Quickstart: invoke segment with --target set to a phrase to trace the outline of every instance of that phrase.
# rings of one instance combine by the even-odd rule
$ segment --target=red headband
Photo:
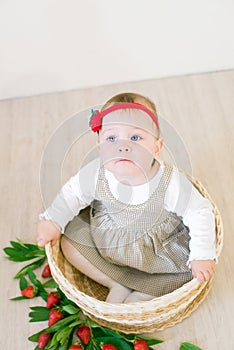
[[[116,110],[128,108],[132,108],[139,109],[145,112],[149,115],[156,125],[159,130],[159,128],[158,121],[154,113],[149,109],[143,105],[138,103],[126,102],[122,103],[119,103],[112,106],[100,112],[101,111],[96,110],[92,110],[92,114],[90,120],[90,126],[93,132],[98,132],[101,128],[102,123],[102,119],[108,114]]]

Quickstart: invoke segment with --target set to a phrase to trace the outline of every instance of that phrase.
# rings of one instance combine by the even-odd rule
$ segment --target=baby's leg
[[[109,288],[109,293],[107,297],[106,301],[110,303],[122,303],[125,299],[132,291],[132,290],[125,287],[119,284],[106,275],[102,272],[95,266],[88,261],[72,244],[66,237],[67,236],[62,236],[61,245],[63,253],[67,260],[75,267],[84,274],[99,283]]]
[[[124,303],[131,303],[136,302],[147,301],[151,300],[155,298],[156,297],[148,294],[147,294],[136,291],[131,291],[133,292],[129,294],[124,301]]]

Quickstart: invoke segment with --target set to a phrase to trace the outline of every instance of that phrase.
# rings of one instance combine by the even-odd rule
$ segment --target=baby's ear
[[[160,138],[156,141],[156,145],[155,154],[156,158],[159,157],[159,156],[161,152],[163,147],[164,141],[164,140]]]

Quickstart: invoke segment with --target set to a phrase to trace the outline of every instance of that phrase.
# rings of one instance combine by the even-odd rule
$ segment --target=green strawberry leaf
[[[95,330],[96,335],[98,333],[99,333],[99,337],[103,335],[104,336],[111,336],[115,337],[122,338],[122,335],[119,333],[107,328],[99,326],[100,330],[99,328],[99,331]]]
[[[47,281],[44,283],[43,282],[43,287],[46,288],[58,288],[58,284],[55,282],[53,278],[51,278],[51,279]]]
[[[45,253],[42,251],[37,249],[37,250],[32,251],[27,253],[26,256],[27,258],[31,258],[32,259],[38,257],[45,257]]]
[[[94,337],[95,338],[109,336],[107,335],[111,336],[110,332],[109,334],[107,333],[108,329],[105,328],[100,326],[101,327],[92,328],[92,333]]]
[[[43,300],[47,302],[48,297],[48,293],[47,292],[40,289],[41,288],[35,287],[38,289],[37,293],[37,297],[41,297]]]
[[[77,321],[73,322],[70,324],[69,323],[69,327],[73,328],[84,323],[83,320],[78,319]]]
[[[25,248],[23,243],[18,241],[19,242],[11,241],[10,240],[10,245],[11,243],[12,247],[19,251],[22,251],[27,252],[28,250],[26,247]]]
[[[70,348],[68,347],[70,347],[72,343],[72,339],[69,338],[71,337],[67,338],[64,342],[64,343],[59,346],[58,350],[66,350]]]
[[[45,254],[45,248],[43,247],[39,247],[38,245],[34,244],[27,243],[23,243],[23,245],[27,248],[29,248],[27,249],[32,251],[36,250],[39,250],[44,251]]]
[[[182,344],[181,342],[180,350],[202,350],[201,348],[196,346],[192,344],[187,342],[183,342]]]
[[[28,273],[29,270],[35,270],[33,269],[37,268],[43,264],[46,258],[41,258],[43,259],[40,259],[28,265],[27,265],[20,270],[14,277],[15,279],[20,277]]]
[[[29,285],[28,282],[24,276],[21,276],[19,286],[20,284],[20,289],[21,291],[25,289]]]
[[[39,307],[31,307],[32,312],[29,313],[29,317],[31,317],[31,318],[29,322],[38,322],[45,321],[49,319],[50,309],[45,308],[47,307],[43,307],[37,306]]]
[[[92,350],[97,349],[97,347],[94,347],[94,345],[92,341],[86,346],[86,350]],[[98,347],[99,350],[101,348],[99,347]]]
[[[68,340],[66,340],[66,341],[63,345],[59,346],[58,350],[67,350],[68,348]]]
[[[130,333],[128,334],[123,334],[124,337],[130,341],[132,341],[136,339],[139,339],[141,337],[137,337],[136,334]]]
[[[62,309],[69,314],[71,314],[71,315],[80,313],[81,311],[79,308],[69,304],[68,305],[62,306]]]
[[[46,247],[39,247],[37,244],[27,243],[24,242],[19,239],[17,239],[19,244],[21,245],[22,249],[27,249],[28,253],[30,251],[40,251],[44,252],[44,253],[46,257],[45,248]],[[16,243],[15,241],[14,243]]]
[[[51,310],[46,308],[47,307],[41,306],[33,306],[29,308],[33,311],[39,312],[43,312],[47,310]]]
[[[47,349],[52,350],[58,350],[58,348],[59,344],[57,343],[56,345],[52,346],[51,347],[51,343],[49,342],[44,349],[49,350]]]
[[[39,296],[45,301],[47,301],[48,297],[48,293],[46,292],[47,291],[39,290],[38,294],[36,295]]]
[[[64,305],[65,305],[69,304],[75,306],[73,307],[77,307],[77,306],[74,302],[67,298],[63,292],[62,292],[60,288],[57,288],[57,290],[59,293],[61,297],[61,304]]]
[[[45,289],[42,284],[37,278],[34,272],[30,269],[28,271],[28,276],[33,285],[35,285],[38,289],[38,296],[41,296],[43,300],[47,301],[48,297],[48,293]]]
[[[56,338],[57,340],[61,345],[64,344],[67,339],[71,334],[73,330],[73,329],[68,326],[65,327],[59,330],[56,334]]]
[[[59,343],[58,342],[54,343],[54,346],[52,342],[53,342],[54,335],[51,340],[49,342],[43,349],[58,350]]]
[[[26,257],[24,252],[16,250],[15,248],[7,247],[3,249],[6,254],[7,255],[8,255],[9,260],[17,262],[21,262],[33,259],[30,257]]]
[[[8,257],[11,261],[20,262],[31,260],[39,256],[45,258],[46,256],[45,250],[44,248],[40,248],[36,245],[30,244],[24,244],[22,241],[18,240],[18,242],[12,241],[10,241],[11,245],[11,247],[7,247],[3,249],[3,250]]]
[[[49,319],[49,315],[38,315],[38,313],[32,312],[30,314],[29,312],[29,317],[31,317],[31,319],[29,321],[30,323],[37,322],[47,321]]]
[[[95,322],[93,320],[89,319],[89,323],[90,327],[95,328],[103,328],[106,329]]]
[[[30,280],[35,286],[39,287],[39,285],[43,285],[41,283],[37,278],[36,274],[30,269],[28,271],[28,276]]]
[[[17,296],[19,297],[10,298],[10,300],[15,301],[27,299],[28,301],[28,298],[24,296]]]
[[[52,333],[56,332],[65,326],[69,325],[71,323],[76,319],[77,319],[77,315],[76,314],[71,316],[66,317],[63,319],[57,322],[53,325],[46,329],[47,334],[48,333]]]

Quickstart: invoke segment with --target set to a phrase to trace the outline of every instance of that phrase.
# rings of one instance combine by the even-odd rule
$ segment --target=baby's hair
[[[135,93],[127,92],[125,93],[121,93],[116,95],[112,97],[106,102],[102,108],[102,110],[106,109],[107,108],[111,105],[118,103],[129,102],[136,102],[140,103],[144,105],[153,111],[157,117],[156,105],[155,107],[155,105],[149,98],[142,95]]]
[[[157,112],[155,104],[149,98],[137,93],[127,92],[125,93],[121,93],[114,96],[109,99],[103,106],[101,110],[103,110],[102,111],[115,104],[127,102],[134,103],[139,103],[145,106],[151,110],[155,115],[158,121],[158,119]],[[160,132],[159,128],[158,130],[158,134]]]

